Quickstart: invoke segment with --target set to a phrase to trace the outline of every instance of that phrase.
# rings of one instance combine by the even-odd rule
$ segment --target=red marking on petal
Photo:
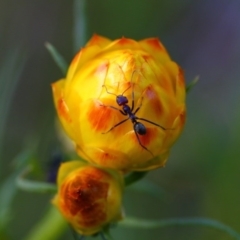
[[[185,123],[186,119],[186,111],[185,110],[180,113],[180,118],[182,125],[182,127]]]
[[[108,130],[109,126],[109,120],[110,120],[116,115],[115,110],[113,113],[113,111],[110,107],[104,106],[99,105],[99,104],[94,102],[89,108],[88,115],[88,119],[90,123],[94,130],[101,132]],[[110,122],[112,122],[111,120]]]
[[[100,64],[95,71],[96,74],[106,74],[107,69],[109,68],[109,62],[105,62],[105,63]]]
[[[107,163],[109,161],[118,161],[119,156],[118,158],[116,155],[103,151],[99,151],[95,152],[95,155],[94,156],[96,160],[97,158],[99,162],[102,163]]]
[[[147,63],[151,58],[152,60],[152,56],[148,55],[142,55],[143,58]]]
[[[124,37],[121,37],[123,38],[119,39],[118,43],[124,45],[129,43],[130,42],[129,39],[128,39]]]
[[[123,37],[122,38],[116,41],[116,44],[124,46],[124,45],[135,44],[136,42],[134,40]]]
[[[100,35],[94,34],[88,43],[88,47],[90,45],[95,45],[96,43],[96,46],[102,37],[98,36]]]
[[[157,132],[155,128],[147,128],[147,131],[145,135],[140,135],[138,134],[141,144],[145,146],[146,148],[157,136]],[[134,143],[135,141],[138,145],[139,144],[138,140],[136,136],[137,135],[132,135],[134,138]]]
[[[147,133],[145,135],[141,135],[139,136],[141,143],[145,146],[149,145],[156,137],[157,136],[157,132],[156,129],[152,128],[147,128]]]
[[[164,50],[165,52],[165,48],[164,47],[161,43],[158,38],[149,38],[151,39],[146,39],[146,41],[150,46],[151,44],[151,47],[155,48],[157,50]]]
[[[96,203],[86,206],[86,208],[81,211],[82,218],[80,219],[79,219],[78,223],[82,226],[86,228],[98,225],[101,225],[106,221],[107,217],[107,212],[105,203],[104,203],[98,202],[100,203]]]
[[[184,85],[185,84],[184,81],[184,72],[182,68],[180,66],[179,68],[178,76],[177,80],[180,85]]]
[[[61,189],[60,195],[63,199],[66,210],[73,216],[79,215],[78,223],[85,227],[90,227],[95,225],[100,224],[106,220],[106,208],[107,208],[106,204],[108,195],[109,185],[108,183],[100,181],[99,179],[94,177],[94,173],[92,174],[87,174],[80,172],[82,176],[77,176],[72,180],[63,185]]]
[[[152,85],[150,85],[146,88],[144,96],[145,95],[146,96],[150,103],[149,103],[154,110],[154,112],[155,112],[157,116],[161,116],[163,112],[163,107],[159,99],[159,96],[154,89]]]
[[[58,101],[58,105],[57,107],[59,115],[64,118],[67,122],[71,122],[72,121],[70,116],[69,114],[69,110],[67,105],[63,98],[60,98]]]
[[[91,39],[87,42],[86,47],[92,46],[94,45],[98,45],[99,47],[103,47],[110,43],[111,41],[111,40],[102,36],[95,34],[94,34]]]

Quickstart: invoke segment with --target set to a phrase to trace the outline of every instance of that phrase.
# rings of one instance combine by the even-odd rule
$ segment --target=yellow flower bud
[[[169,154],[170,148],[180,134],[184,126],[186,113],[185,104],[185,86],[183,72],[179,66],[171,60],[165,48],[157,38],[150,38],[138,42],[131,39],[123,38],[113,41],[100,36],[94,35],[87,45],[78,52],[70,65],[66,78],[52,84],[55,105],[61,122],[68,135],[75,143],[78,154],[87,161],[104,167],[127,171],[142,171],[164,166]]]
[[[64,217],[73,227],[77,232],[83,235],[91,235],[100,231],[105,226],[110,223],[121,219],[121,206],[122,200],[123,180],[121,175],[117,172],[94,167],[95,166],[88,165],[79,161],[70,161],[62,164],[59,169],[57,181],[58,187],[58,192],[52,202],[59,210]]]

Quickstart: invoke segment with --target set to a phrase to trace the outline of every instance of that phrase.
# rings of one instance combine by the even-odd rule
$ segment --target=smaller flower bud
[[[73,227],[79,234],[86,235],[91,235],[101,231],[102,228],[110,223],[121,219],[122,215],[121,208],[122,198],[123,182],[122,175],[116,171],[106,170],[83,163],[79,161],[70,161],[62,164],[59,169],[57,181],[58,187],[58,192],[52,202],[59,210],[64,217]]]

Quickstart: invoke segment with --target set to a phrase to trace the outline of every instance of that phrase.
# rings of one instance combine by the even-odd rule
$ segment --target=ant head
[[[128,98],[122,95],[118,95],[116,98],[116,101],[119,106],[122,106],[128,103]]]

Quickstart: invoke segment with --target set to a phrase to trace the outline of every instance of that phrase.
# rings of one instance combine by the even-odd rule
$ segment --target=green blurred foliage
[[[175,217],[206,217],[215,219],[228,225],[240,232],[240,192],[239,188],[240,176],[239,172],[240,166],[240,80],[240,2],[236,0],[215,0],[209,1],[179,0],[131,0],[127,1],[109,0],[87,0],[85,12],[87,27],[85,38],[89,38],[94,32],[113,39],[124,36],[139,39],[155,36],[160,38],[172,57],[183,69],[188,83],[197,75],[201,76],[199,82],[190,92],[187,97],[188,115],[186,126],[182,136],[172,149],[172,154],[166,167],[149,173],[147,178],[164,189],[164,198],[160,200],[137,191],[127,191],[124,202],[126,214],[142,217],[160,219]],[[7,227],[0,229],[0,239],[12,240],[23,239],[44,215],[52,195],[42,195],[20,191],[15,188],[13,178],[20,167],[12,160],[26,148],[34,148],[41,168],[46,170],[52,154],[60,145],[55,134],[54,120],[55,112],[53,107],[50,84],[63,76],[51,58],[44,45],[46,41],[54,45],[69,62],[74,54],[76,42],[81,46],[81,40],[75,38],[77,31],[74,27],[75,2],[65,0],[41,1],[13,0],[1,0],[0,5],[0,109],[1,113],[0,126],[0,192],[9,200],[0,200],[0,214],[10,215],[6,219]],[[160,239],[169,240],[173,239],[194,240],[208,239],[227,240],[231,238],[215,230],[198,227],[175,227],[148,231],[115,227],[112,231],[115,239]],[[62,239],[73,239],[69,231]],[[8,184],[12,185],[7,192]]]

